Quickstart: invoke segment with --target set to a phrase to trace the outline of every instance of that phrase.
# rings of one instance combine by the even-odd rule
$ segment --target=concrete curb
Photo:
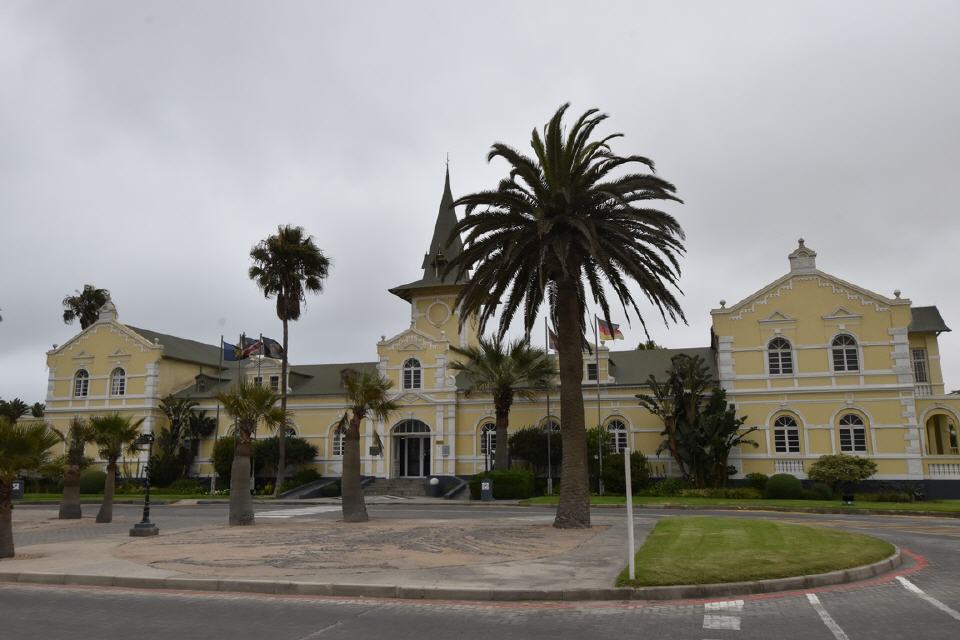
[[[900,550],[897,546],[893,555],[879,562],[859,567],[814,575],[733,583],[633,588],[622,587],[583,589],[498,589],[396,586],[385,585],[333,584],[287,581],[174,577],[162,578],[107,576],[29,572],[0,572],[0,581],[28,584],[91,586],[148,589],[289,595],[390,598],[422,600],[487,601],[544,601],[659,600],[694,599],[760,594],[822,587],[866,580],[901,567],[903,560]]]
[[[633,509],[670,510],[695,510],[718,511],[760,512],[801,513],[849,515],[919,516],[924,517],[960,518],[960,512],[956,511],[941,512],[931,511],[918,511],[887,509],[875,509],[855,507],[851,508],[799,507],[766,506],[762,505],[750,506],[724,505],[649,504],[635,504]],[[592,504],[590,509],[625,509],[625,504]],[[518,506],[529,507],[555,507],[555,504],[524,504],[525,501],[520,501]]]

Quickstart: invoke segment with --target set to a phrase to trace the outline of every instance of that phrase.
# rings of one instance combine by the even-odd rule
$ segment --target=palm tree
[[[63,321],[67,324],[71,324],[75,319],[79,318],[81,329],[85,329],[97,321],[100,308],[110,300],[110,292],[105,289],[97,288],[89,284],[85,284],[82,291],[75,291],[75,295],[63,297],[62,304],[64,308],[63,315]]]
[[[140,427],[144,419],[135,420],[129,416],[123,416],[116,413],[104,416],[95,416],[90,419],[90,427],[92,431],[92,440],[98,447],[100,457],[107,461],[103,501],[96,517],[96,523],[112,523],[113,504],[117,469],[117,460],[125,453],[138,454],[136,441],[140,433]]]
[[[21,471],[37,469],[47,463],[49,456],[49,451],[58,441],[56,434],[51,431],[46,423],[39,421],[23,421],[19,423],[13,423],[4,416],[0,416],[0,558],[14,557],[14,544],[12,528],[12,484]]]
[[[360,468],[360,424],[368,416],[375,419],[386,420],[390,413],[396,410],[397,406],[388,396],[392,382],[374,371],[345,369],[342,373],[342,378],[350,413],[345,413],[338,428],[345,428],[343,443],[343,466],[341,480],[342,510],[344,522],[366,522],[368,518],[361,485]]]
[[[288,322],[298,320],[301,315],[301,305],[306,303],[305,293],[321,293],[331,262],[315,244],[312,236],[306,235],[303,227],[287,225],[279,226],[276,235],[268,236],[249,252],[254,264],[249,269],[249,277],[257,283],[266,298],[276,296],[276,312],[283,325],[282,346],[281,395],[281,408],[286,412],[287,402],[288,339]],[[279,495],[285,472],[285,429],[278,431],[278,461],[274,495]]]
[[[282,408],[275,406],[280,397],[267,387],[246,384],[241,380],[235,388],[228,392],[218,394],[218,398],[227,414],[235,420],[234,434],[235,438],[234,456],[231,471],[229,525],[254,525],[254,516],[250,484],[252,440],[258,425],[261,421],[269,428],[282,432],[289,422],[289,413]]]
[[[0,400],[0,415],[7,417],[12,423],[16,423],[20,418],[26,415],[30,412],[30,407],[23,401],[19,397],[9,401]]]
[[[36,402],[32,405],[30,410],[32,417],[39,419],[44,417],[45,411],[45,404],[40,402]]]
[[[557,374],[556,369],[544,349],[530,346],[529,341],[524,339],[514,340],[505,345],[501,336],[496,335],[491,338],[480,338],[477,345],[465,348],[451,347],[451,351],[467,359],[463,362],[451,362],[451,369],[466,373],[466,395],[476,392],[491,394],[493,398],[496,430],[495,469],[506,470],[509,464],[508,441],[509,414],[515,395],[533,401],[536,397],[535,390],[549,387]]]
[[[59,519],[80,519],[82,515],[80,492],[80,477],[81,471],[92,462],[85,454],[86,444],[93,442],[93,433],[90,425],[76,415],[71,421],[65,433],[55,429],[55,433],[64,444],[65,451],[60,461],[63,466],[64,474],[63,487],[63,496],[59,509]]]
[[[498,334],[503,337],[519,309],[527,332],[532,331],[542,304],[546,301],[558,338],[560,407],[563,418],[563,482],[554,526],[562,528],[588,527],[590,523],[585,418],[581,387],[587,289],[609,323],[607,288],[612,289],[628,317],[631,307],[646,330],[646,325],[629,282],[634,281],[643,297],[656,308],[665,321],[685,319],[675,294],[679,277],[679,255],[684,252],[682,228],[672,216],[649,206],[649,200],[678,200],[673,185],[653,174],[653,161],[637,155],[617,156],[609,145],[620,133],[591,140],[596,127],[607,118],[593,109],[584,113],[566,134],[561,122],[569,105],[562,105],[542,130],[532,132],[533,158],[499,142],[494,144],[487,157],[507,160],[510,171],[495,189],[464,196],[453,204],[466,206],[466,217],[455,226],[450,239],[465,232],[465,250],[451,261],[444,273],[455,272],[459,278],[473,274],[458,296],[462,324],[475,315],[480,332],[497,311],[501,311]],[[612,174],[633,164],[643,165],[651,173]]]

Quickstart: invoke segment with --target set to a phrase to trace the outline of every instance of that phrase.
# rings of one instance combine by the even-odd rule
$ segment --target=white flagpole
[[[546,424],[547,434],[547,460],[548,464],[547,495],[553,495],[552,469],[551,458],[551,434],[552,428],[550,406],[550,391],[548,386],[546,393],[546,398],[547,420]],[[549,330],[547,317],[544,318],[545,326],[545,349],[549,359]]]
[[[629,439],[624,454],[625,489],[626,497],[627,527],[628,565],[629,578],[631,581],[635,579],[635,549],[633,509],[632,498],[631,453]]]
[[[597,404],[598,426],[598,492],[600,496],[604,495],[604,489],[602,475],[603,443],[603,432],[601,406],[600,367],[599,369],[600,361],[599,352],[600,346],[598,334],[598,328],[599,318],[595,315],[595,354]]]

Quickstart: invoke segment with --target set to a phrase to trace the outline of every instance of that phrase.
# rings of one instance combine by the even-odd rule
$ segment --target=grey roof
[[[458,221],[453,204],[454,200],[450,186],[449,167],[446,173],[444,189],[431,241],[422,263],[423,275],[419,280],[389,289],[390,292],[406,300],[410,300],[412,290],[443,286],[455,285],[463,282],[464,278],[458,279],[451,273],[445,278],[441,278],[444,263],[448,263],[461,254],[463,249],[462,241],[459,236],[455,236],[452,241],[447,243]],[[442,253],[442,260],[439,259]]]
[[[376,371],[378,362],[361,362],[359,363],[340,363],[290,366],[290,390],[287,397],[327,395],[342,395],[341,372],[347,368]],[[199,374],[195,378],[206,377],[207,383],[203,391],[197,391],[195,384],[180,391],[176,396],[200,399],[214,397],[220,392],[229,390],[236,380],[237,368],[232,362],[230,367],[224,369],[219,378],[214,374]]]
[[[923,307],[911,307],[912,318],[908,330],[910,332],[936,332],[951,331],[946,325],[937,307],[935,306],[927,306]]]
[[[646,383],[651,375],[660,380],[664,379],[671,366],[671,359],[678,355],[698,356],[703,359],[711,376],[716,380],[718,375],[715,352],[709,347],[698,347],[694,348],[615,351],[610,353],[610,359],[612,364],[611,372],[618,385],[638,385]]]
[[[150,342],[157,342],[164,347],[163,356],[170,358],[190,362],[216,366],[220,363],[221,352],[220,347],[135,327],[126,325],[132,330],[146,339]]]

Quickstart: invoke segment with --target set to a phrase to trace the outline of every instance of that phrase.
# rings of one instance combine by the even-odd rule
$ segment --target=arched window
[[[126,389],[126,382],[125,371],[123,368],[117,367],[112,372],[110,378],[110,396],[124,396]]]
[[[544,430],[548,430],[554,433],[559,433],[561,429],[561,425],[556,419],[551,417],[546,419],[542,422],[541,426]]]
[[[800,453],[799,429],[796,421],[792,416],[783,415],[776,418],[774,425],[774,440],[775,452],[780,453]]]
[[[790,343],[785,339],[781,337],[777,337],[770,341],[768,345],[768,355],[769,373],[773,375],[793,374],[793,369],[792,352]]]
[[[410,358],[403,363],[403,389],[421,389],[421,364],[416,358]]]
[[[841,452],[863,453],[867,453],[865,425],[861,417],[854,414],[845,414],[839,419],[840,431],[839,429],[840,446]]]
[[[496,427],[494,423],[490,422],[483,424],[479,431],[480,443],[480,451],[481,455],[495,454],[496,450]]]
[[[342,425],[338,425],[334,429],[333,433],[332,454],[335,457],[343,456],[344,448],[344,439],[346,431]]]
[[[393,427],[392,433],[396,435],[401,434],[407,434],[430,433],[430,429],[429,426],[419,420],[413,419],[408,419],[402,421]]]
[[[607,425],[607,429],[610,435],[610,449],[612,453],[622,453],[627,450],[628,446],[627,441],[627,430],[625,424],[619,420],[611,420]]]
[[[859,360],[856,340],[852,336],[845,334],[840,334],[833,339],[832,344],[832,354],[833,370],[836,372],[842,372],[859,371]]]
[[[87,397],[89,390],[89,375],[87,371],[83,369],[81,369],[76,372],[74,379],[74,397]]]

